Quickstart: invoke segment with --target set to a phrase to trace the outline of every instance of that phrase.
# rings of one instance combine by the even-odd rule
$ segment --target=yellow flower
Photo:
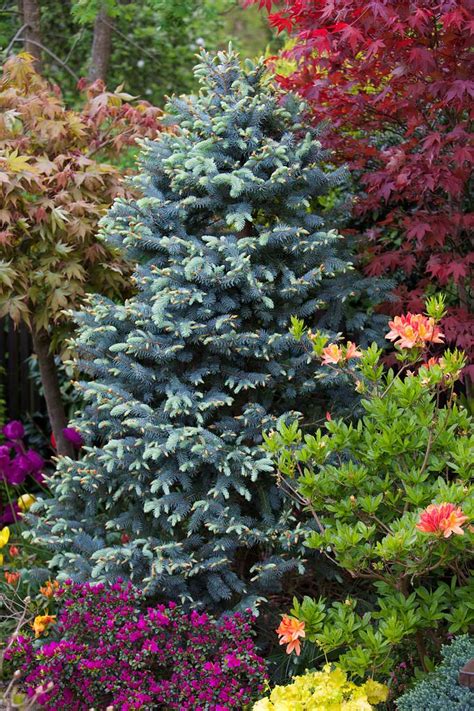
[[[2,566],[4,561],[4,557],[3,554],[0,554],[0,566]]]
[[[55,615],[51,616],[52,615],[40,615],[35,617],[34,621],[31,625],[35,633],[35,638],[40,637],[48,628],[52,624],[54,624],[56,617]]]
[[[0,532],[0,548],[3,548],[8,543],[10,536],[10,531],[8,527],[4,527]]]
[[[253,707],[253,711],[272,711],[274,707],[270,700],[268,698],[264,698],[256,702],[256,703]]]
[[[377,682],[372,679],[368,679],[363,686],[368,700],[371,704],[376,704],[381,703],[386,701],[388,697],[388,688],[384,685]]]
[[[19,507],[22,512],[27,512],[36,500],[35,496],[31,494],[24,494],[18,498],[18,504]]]

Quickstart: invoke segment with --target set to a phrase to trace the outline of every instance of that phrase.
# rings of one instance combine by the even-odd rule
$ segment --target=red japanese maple
[[[316,121],[328,121],[328,139],[338,159],[348,163],[360,180],[361,192],[354,206],[354,216],[364,236],[364,255],[369,274],[396,273],[402,278],[393,310],[420,310],[424,291],[431,288],[442,289],[449,294],[451,307],[444,328],[449,339],[468,351],[474,344],[472,269],[474,258],[472,238],[473,215],[472,211],[472,100],[474,96],[472,37],[474,30],[474,0],[247,0],[247,4],[256,3],[269,12],[270,23],[280,31],[287,30],[296,41],[286,53],[296,61],[296,71],[278,79],[287,88],[300,91],[310,103]]]

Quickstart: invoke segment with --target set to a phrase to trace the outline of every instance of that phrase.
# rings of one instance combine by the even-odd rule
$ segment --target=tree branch
[[[155,60],[159,58],[159,55],[150,51],[146,49],[138,43],[128,37],[117,28],[113,23],[109,23],[107,19],[103,19],[104,24],[108,25],[112,31],[123,39],[129,44],[140,50],[143,53]]]
[[[39,47],[48,54],[59,64],[74,78],[77,83],[80,78],[70,67],[53,52],[47,47],[41,43],[30,39],[29,42]],[[24,41],[21,39],[13,39],[10,44],[12,44],[15,42]]]
[[[27,27],[28,26],[24,23],[16,33],[4,51],[5,55],[8,56],[9,52],[11,49],[14,43],[20,40],[20,37],[23,32]]]

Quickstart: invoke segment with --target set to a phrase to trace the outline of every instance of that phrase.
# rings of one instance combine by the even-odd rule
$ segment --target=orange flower
[[[49,598],[53,597],[54,593],[59,587],[59,583],[57,580],[51,581],[48,580],[42,588],[41,586],[39,592],[46,597]]]
[[[348,360],[352,358],[358,358],[362,357],[362,351],[358,350],[356,345],[350,341],[347,341],[346,347],[345,358]]]
[[[440,361],[439,358],[435,357],[430,357],[426,362],[422,363],[422,367],[429,369],[434,366],[436,365],[440,365]]]
[[[337,364],[342,360],[343,356],[341,348],[335,344],[331,344],[324,348],[322,352],[323,353],[322,364]]]
[[[280,638],[279,645],[287,644],[286,652],[289,654],[294,650],[298,656],[301,650],[299,637],[304,638],[305,636],[305,623],[289,616],[283,615],[282,620],[276,631]]]
[[[5,577],[6,582],[11,585],[15,585],[18,581],[20,578],[20,573],[16,572],[11,572],[5,571],[4,575]]]
[[[34,621],[31,625],[35,633],[35,638],[39,637],[47,630],[49,626],[55,622],[57,616],[53,615],[53,616],[47,614],[45,615],[40,615],[35,617]]]
[[[409,313],[401,316],[396,316],[393,321],[389,321],[390,332],[386,335],[386,339],[393,341],[401,348],[409,348],[424,346],[427,342],[442,343],[444,336],[433,318],[427,317],[421,314],[413,314]]]
[[[454,533],[460,535],[464,534],[462,526],[469,518],[463,514],[461,507],[456,507],[454,504],[445,502],[440,504],[431,504],[420,514],[420,518],[416,528],[421,531],[427,533],[431,533],[448,538]]]

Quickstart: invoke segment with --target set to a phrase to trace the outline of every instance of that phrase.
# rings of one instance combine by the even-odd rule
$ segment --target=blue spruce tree
[[[152,593],[217,607],[252,604],[258,596],[276,588],[280,578],[297,563],[289,555],[299,528],[285,507],[272,478],[270,461],[260,447],[262,429],[270,429],[280,415],[314,406],[316,382],[308,350],[288,333],[292,314],[316,325],[321,319],[336,332],[342,325],[347,298],[369,293],[374,283],[361,278],[351,269],[345,240],[309,207],[313,202],[345,181],[343,170],[330,170],[316,134],[304,127],[300,100],[277,93],[262,64],[242,66],[233,52],[212,57],[205,55],[196,70],[202,86],[198,96],[175,98],[167,108],[176,127],[144,146],[137,186],[144,197],[133,201],[117,201],[102,225],[105,238],[124,246],[137,262],[135,296],[121,306],[97,295],[79,316],[78,366],[90,379],[80,385],[87,406],[74,424],[86,440],[82,461],[62,459],[50,482],[52,497],[37,505],[35,538],[55,548],[51,566],[76,579],[129,577]],[[352,322],[363,328],[366,319],[351,311]]]

